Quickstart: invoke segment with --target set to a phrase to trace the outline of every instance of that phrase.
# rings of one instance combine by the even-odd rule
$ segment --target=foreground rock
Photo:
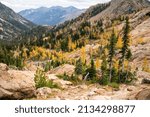
[[[34,72],[26,71],[9,70],[8,71],[8,67],[5,65],[0,64],[0,99],[21,99],[30,98],[34,96],[35,87],[34,82]]]
[[[150,79],[146,78],[148,79],[144,78],[142,81],[142,84],[150,84]]]
[[[48,77],[48,79],[54,81],[52,82],[56,84],[63,89],[67,89],[69,86],[73,85],[73,83],[69,81],[66,81],[57,77],[56,74],[49,74]]]
[[[53,89],[46,87],[42,87],[44,88],[40,88],[35,91],[36,100],[37,99],[41,99],[39,100],[44,99],[44,100],[56,94],[61,92],[61,90],[59,89]]]
[[[150,89],[145,89],[141,91],[136,95],[135,99],[136,98],[138,100],[150,100]]]
[[[53,91],[49,88],[45,87],[41,88],[40,88],[35,91],[35,94],[37,99],[46,99],[52,92]]]

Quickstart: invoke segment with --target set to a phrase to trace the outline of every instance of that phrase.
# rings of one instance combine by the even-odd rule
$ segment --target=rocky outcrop
[[[34,72],[26,71],[9,70],[8,69],[7,65],[3,64],[0,64],[0,99],[22,99],[29,98],[34,96],[35,87],[34,86]]]
[[[65,73],[68,75],[72,75],[74,73],[75,67],[75,66],[67,64],[64,65],[59,67],[58,67],[54,69],[49,72],[50,74],[63,75]]]
[[[142,84],[150,84],[150,79],[146,78],[148,79],[144,78],[142,81]]]
[[[35,94],[37,99],[46,99],[52,92],[53,91],[49,88],[45,87],[41,88],[40,88],[35,91]]]
[[[73,85],[72,82],[68,81],[66,81],[57,77],[56,74],[49,74],[48,77],[49,80],[51,80],[60,87],[64,89],[65,89],[69,88],[67,87]]]
[[[56,94],[56,93],[60,93],[62,91],[59,89],[53,89],[45,87],[41,88],[40,88],[35,91],[36,99],[47,99],[52,96]]]
[[[150,73],[142,71],[138,71],[137,73],[137,77],[139,82],[139,84],[150,84],[147,82],[150,82]]]
[[[150,100],[150,89],[145,89],[141,91],[136,95],[135,99],[136,98],[138,100]]]
[[[101,12],[95,16],[91,18],[91,21],[94,21],[100,19],[104,19],[108,18],[112,19],[121,15],[128,15],[134,13],[134,12],[142,9],[147,8],[150,6],[150,2],[147,0],[112,0],[110,6],[106,9]]]

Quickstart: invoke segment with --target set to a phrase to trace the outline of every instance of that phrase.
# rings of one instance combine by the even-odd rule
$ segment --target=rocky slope
[[[25,31],[31,29],[34,25],[35,27],[35,25],[21,16],[13,11],[13,10],[4,5],[5,4],[0,3],[0,41],[9,41],[14,40],[17,36],[18,38],[18,35]]]
[[[96,20],[109,18],[110,19],[116,18],[122,15],[128,15],[140,10],[143,9],[150,7],[150,2],[147,0],[112,0],[109,7],[101,12],[95,16],[91,18],[91,21],[95,21]]]
[[[62,74],[63,70],[68,70],[69,66],[72,70],[72,66],[64,65],[68,67],[66,67],[62,66],[63,69],[60,67],[53,72],[49,73],[47,73],[47,77],[55,83],[59,85],[61,89],[52,89],[44,87],[43,88],[35,89],[34,76],[35,72],[33,71],[27,71],[11,70],[8,66],[4,64],[0,64],[0,99],[37,99],[58,100],[69,100],[67,99],[74,100],[123,100],[121,99],[130,100],[134,99],[141,100],[150,99],[150,85],[148,84],[142,84],[142,79],[146,78],[150,80],[150,74],[140,71],[137,73],[138,80],[131,85],[120,85],[119,89],[115,89],[109,86],[102,86],[98,84],[92,84],[90,85],[83,82],[77,85],[73,85],[71,81],[65,81],[57,77],[57,74]],[[60,69],[62,70],[60,73]],[[59,73],[56,72],[59,71]]]
[[[35,88],[33,79],[36,68],[32,71],[26,71],[12,70],[8,68],[5,64],[0,64],[0,99],[22,99],[26,98],[41,99],[57,99],[61,100],[66,99],[95,99],[93,100],[100,99],[107,99],[105,100],[114,99],[150,99],[150,73],[142,71],[142,66],[144,58],[147,58],[148,63],[147,66],[149,66],[150,60],[150,29],[149,31],[150,25],[150,11],[149,2],[146,0],[112,0],[111,4],[104,5],[99,11],[95,13],[96,17],[91,15],[93,9],[100,7],[100,5],[93,7],[83,15],[86,16],[87,14],[87,20],[90,19],[94,21],[103,18],[110,16],[110,19],[106,18],[105,20],[109,20],[115,16],[124,15],[128,15],[130,18],[131,31],[130,35],[132,39],[131,52],[132,50],[132,60],[129,62],[134,65],[135,68],[137,68],[137,80],[130,85],[120,85],[119,89],[115,89],[111,87],[107,86],[102,86],[98,84],[88,85],[84,82],[80,82],[82,83],[78,85],[73,85],[73,83],[69,81],[65,81],[57,77],[63,74],[66,72],[70,76],[74,71],[75,66],[66,64],[58,67],[46,73],[48,79],[52,80],[62,88],[58,89],[42,88],[36,90]],[[86,58],[87,62],[91,61],[90,60],[90,47],[94,50],[99,48],[100,44],[97,42],[100,40],[93,41],[85,46]],[[67,54],[69,58],[73,58],[78,59],[81,55],[79,49]],[[122,33],[122,29],[124,25],[124,21],[122,21],[114,25],[114,28],[121,30],[120,33]],[[79,21],[74,20],[75,26],[80,24]],[[109,26],[106,32],[113,28]],[[81,20],[85,18],[80,16]],[[102,14],[104,14],[103,16],[102,18]]]
[[[66,7],[56,6],[54,7],[49,8],[43,7],[41,7],[36,9],[32,9],[24,10],[18,13],[20,14],[20,15],[29,20],[35,23],[35,24],[42,25],[50,25],[52,26],[57,24],[62,23],[68,20],[74,19],[75,18],[84,12],[86,11],[84,9],[82,10],[76,8],[71,6],[70,7]]]
[[[0,99],[21,99],[33,97],[34,95],[35,88],[34,83],[34,72],[27,71],[23,71],[9,70],[8,66],[4,64],[0,64]]]

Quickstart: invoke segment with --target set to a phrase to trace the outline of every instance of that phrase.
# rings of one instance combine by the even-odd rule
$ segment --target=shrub
[[[58,88],[57,84],[54,84],[52,80],[48,80],[46,77],[45,72],[38,68],[35,75],[34,79],[35,83],[35,87],[38,88],[44,87],[53,88]]]
[[[100,84],[103,85],[108,85],[109,81],[109,76],[108,75],[104,75],[100,81]]]
[[[119,84],[118,84],[114,82],[110,83],[108,85],[116,89],[119,89]]]
[[[50,70],[51,70],[51,62],[47,62],[45,66],[44,67],[44,71],[47,72]]]
[[[74,84],[78,84],[80,82],[80,78],[79,80],[78,75],[74,74],[73,74],[70,76],[65,73],[62,75],[58,75],[56,76],[64,80],[72,82]]]

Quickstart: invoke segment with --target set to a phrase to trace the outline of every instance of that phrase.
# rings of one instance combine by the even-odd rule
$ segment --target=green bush
[[[52,88],[58,88],[57,84],[54,84],[52,80],[48,80],[46,77],[45,72],[38,68],[36,71],[35,78],[34,76],[35,86],[37,88],[45,87]]]
[[[108,75],[104,75],[100,81],[100,84],[103,85],[108,85],[109,81],[109,76]]]
[[[90,80],[89,81],[90,84],[99,83],[99,79],[97,77],[93,77],[93,78],[94,79]]]
[[[74,74],[73,74],[70,76],[65,73],[62,75],[57,75],[57,77],[61,78],[61,79],[72,82],[74,84],[79,84],[77,83],[81,82],[79,78],[78,79],[78,75]]]
[[[44,71],[47,72],[50,70],[51,70],[51,62],[47,62],[44,67]]]
[[[116,89],[119,89],[119,84],[118,84],[114,82],[110,83],[108,85]]]

